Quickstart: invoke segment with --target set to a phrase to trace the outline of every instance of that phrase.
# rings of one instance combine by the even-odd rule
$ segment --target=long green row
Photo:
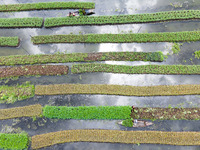
[[[31,38],[31,39],[34,44],[38,44],[57,43],[130,43],[135,42],[139,43],[154,42],[180,42],[195,41],[199,41],[200,39],[200,31],[184,31],[182,32],[170,32],[150,33],[140,33],[120,34],[95,34],[75,35],[71,34],[65,35],[47,35],[35,36]]]
[[[22,55],[0,56],[0,65],[8,66],[11,65],[15,65],[36,64],[55,63],[77,62],[83,62],[102,61],[106,61],[110,60],[115,61],[158,61],[160,62],[164,60],[164,56],[162,52],[100,52],[98,53],[79,53],[63,54],[43,55],[45,54],[33,55]]]
[[[37,27],[39,28],[43,26],[43,18],[0,18],[0,28],[12,28],[27,27]]]
[[[159,22],[175,20],[183,20],[196,19],[200,19],[200,11],[198,10],[181,10],[179,11],[169,11],[153,13],[144,14],[126,15],[105,16],[95,16],[67,17],[60,17],[46,18],[45,21],[44,26],[47,27],[65,26],[76,25],[103,25],[110,24],[108,25],[117,24],[136,23],[140,23]]]
[[[20,40],[18,37],[0,37],[0,46],[5,47],[3,46],[15,47],[19,46]]]
[[[0,148],[3,149],[7,149],[18,150],[27,149],[29,145],[29,138],[27,134],[25,133],[16,134],[12,134],[0,133]]]
[[[133,66],[119,65],[115,65],[96,63],[90,63],[88,64],[76,64],[72,66],[71,71],[71,72],[75,74],[77,73],[96,72],[118,73],[135,74],[167,74],[184,75],[189,74],[187,75],[194,74],[199,75],[200,73],[200,65],[149,65]]]
[[[95,3],[91,2],[41,2],[39,3],[32,3],[16,4],[0,5],[0,12],[6,12],[19,11],[36,10],[42,10],[59,9],[90,9],[94,9],[95,7]]]
[[[55,118],[60,119],[126,119],[130,118],[130,116],[132,108],[131,106],[91,106],[83,106],[75,107],[57,106],[45,106],[43,109],[43,114],[45,117],[55,119]]]

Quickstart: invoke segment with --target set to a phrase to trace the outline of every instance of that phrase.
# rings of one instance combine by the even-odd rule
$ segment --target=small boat
[[[135,119],[133,122],[133,127],[146,127],[152,125],[154,124],[151,122],[146,121],[138,120]],[[122,125],[122,121],[117,123],[120,125]]]

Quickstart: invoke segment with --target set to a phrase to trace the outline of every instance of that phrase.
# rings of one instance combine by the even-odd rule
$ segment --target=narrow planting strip
[[[14,65],[35,64],[56,63],[78,62],[83,62],[102,61],[110,61],[108,60],[115,61],[156,61],[161,62],[164,60],[164,56],[162,52],[100,52],[98,53],[79,53],[63,54],[43,55],[44,54],[36,55],[21,55],[5,56],[1,56],[0,59],[0,65],[8,66],[10,65]]]
[[[90,9],[94,9],[95,7],[95,3],[91,2],[41,2],[39,3],[32,3],[16,4],[0,5],[0,12],[6,12],[19,11],[36,10],[42,10],[59,9]]]
[[[200,108],[136,108],[138,107],[134,108],[134,111],[132,111],[131,117],[135,119],[148,119],[157,120],[155,119],[164,120],[200,120]]]
[[[45,106],[43,109],[43,114],[45,117],[55,119],[55,118],[60,119],[126,119],[130,118],[131,110],[132,110],[131,106],[83,106],[75,107],[57,106]]]
[[[0,28],[19,28],[24,27],[22,28],[28,27],[32,27],[32,28],[36,27],[41,28],[43,24],[43,18],[0,18]]]
[[[161,96],[180,95],[196,95],[200,94],[200,85],[170,85],[150,86],[138,86],[118,85],[106,85],[102,84],[98,85],[90,84],[56,84],[52,85],[36,85],[35,88],[35,94],[38,95],[52,95],[73,94],[91,94],[110,95],[114,95],[135,96]]]
[[[53,27],[59,26],[82,25],[109,25],[118,24],[137,23],[144,23],[159,22],[177,20],[185,20],[196,19],[200,19],[200,11],[198,10],[182,10],[178,11],[168,11],[153,13],[144,14],[126,15],[105,16],[93,16],[73,17],[60,17],[46,18],[44,23],[45,27]]]
[[[5,46],[11,47],[15,47],[19,46],[20,40],[18,37],[0,37],[0,46],[3,47],[7,47]]]
[[[7,85],[0,86],[0,103],[13,103],[18,100],[22,100],[33,97],[35,94],[34,95],[35,89],[34,85],[26,84],[21,84],[23,85],[9,86],[5,86]]]
[[[139,43],[152,42],[180,42],[195,41],[199,41],[200,39],[200,31],[184,31],[182,32],[170,32],[150,33],[140,33],[120,34],[95,34],[75,35],[71,34],[65,35],[49,35],[35,36],[31,38],[31,39],[34,44],[38,44],[57,43],[131,43],[135,42]]]
[[[111,130],[88,129],[84,130],[71,130],[61,131],[49,133],[38,135],[32,136],[32,141],[31,145],[32,149],[37,149],[53,145],[58,144],[69,142],[100,142],[105,143],[103,142],[116,143],[137,144],[137,143],[154,144],[158,144],[179,145],[200,145],[200,132],[174,132],[152,131],[127,131]]]
[[[200,65],[147,65],[135,66],[117,65],[91,63],[87,64],[77,64],[73,65],[71,70],[74,74],[78,73],[95,72],[117,73],[136,74],[164,74],[183,75],[189,75],[194,74],[199,75],[200,73]]]
[[[23,133],[18,134],[0,133],[0,147],[1,149],[18,150],[27,149],[29,144],[29,138],[27,134]]]
[[[38,116],[42,115],[42,106],[38,104],[34,105],[31,105],[22,107],[18,107],[5,109],[0,109],[0,120],[10,119],[14,118],[25,117],[37,117],[35,116],[40,117]]]
[[[49,75],[63,75],[68,73],[68,66],[60,65],[35,65],[31,66],[26,66],[12,67],[8,67],[0,68],[0,78],[9,78],[13,77],[26,76]]]

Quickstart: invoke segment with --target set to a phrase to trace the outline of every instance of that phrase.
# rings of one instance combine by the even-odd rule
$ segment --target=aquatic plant
[[[95,3],[91,2],[41,2],[37,3],[32,3],[16,4],[0,5],[0,12],[6,12],[19,11],[42,10],[59,9],[80,9],[78,8],[85,9],[91,9],[95,8]]]
[[[200,51],[195,51],[194,54],[195,54],[195,58],[200,59]]]
[[[0,77],[1,79],[14,77],[25,76],[29,76],[46,75],[64,75],[68,73],[68,66],[60,65],[35,65],[31,66],[8,67],[0,68],[0,73],[1,71]]]
[[[166,11],[154,13],[139,14],[129,15],[124,15],[104,16],[82,16],[82,12],[80,12],[80,17],[60,17],[46,18],[44,24],[45,28],[60,26],[82,25],[110,25],[117,24],[136,23],[143,23],[160,22],[178,20],[187,20],[200,19],[200,11],[198,10],[180,10],[178,11]]]
[[[21,85],[11,86],[4,85],[0,86],[0,103],[13,103],[18,100],[22,100],[33,97],[35,95],[34,92],[35,94],[35,89],[34,85],[32,85],[29,83],[25,83]]]
[[[139,86],[119,85],[114,85],[98,84],[100,85],[94,84],[55,84],[53,85],[36,85],[35,88],[35,94],[38,95],[53,95],[74,94],[93,94],[110,95],[114,95],[135,96],[158,96],[177,95],[196,95],[200,94],[200,85],[191,85],[169,85],[149,86]]]
[[[129,119],[127,119],[122,121],[122,125],[128,127],[133,127],[133,119],[131,118]]]
[[[173,54],[178,54],[180,51],[181,50],[180,47],[181,44],[179,43],[173,43],[172,50]]]
[[[135,42],[139,43],[154,42],[180,42],[199,41],[200,39],[200,31],[183,31],[181,32],[170,32],[150,33],[139,33],[119,34],[95,34],[75,35],[71,34],[65,35],[47,35],[33,36],[31,39],[34,44],[38,44],[57,43],[131,43]]]
[[[45,106],[43,109],[43,116],[54,119],[125,119],[130,118],[131,110],[132,109],[131,106],[81,106],[75,107],[57,106]]]
[[[0,28],[19,28],[24,27],[22,28],[29,27],[33,27],[31,28],[36,27],[41,28],[43,24],[43,18],[38,18],[39,17],[35,18],[0,18]]]
[[[0,46],[3,47],[7,47],[5,46],[11,47],[15,47],[19,46],[20,39],[17,37],[0,37]]]
[[[43,134],[32,136],[31,148],[33,149],[37,149],[53,145],[58,144],[69,142],[95,142],[118,143],[135,144],[139,143],[152,144],[159,144],[180,145],[200,145],[200,132],[175,132],[153,131],[128,131],[110,130],[90,129],[86,129],[84,130],[70,130],[54,132]]]
[[[164,60],[164,56],[162,52],[100,52],[98,53],[81,53],[61,54],[56,54],[48,55],[44,54],[34,55],[18,55],[4,56],[0,56],[0,65],[8,66],[11,65],[15,65],[36,64],[55,63],[77,62],[83,62],[102,61],[110,61],[108,60],[117,61],[156,61],[160,62]]]
[[[3,149],[9,149],[13,150],[26,149],[28,148],[29,140],[29,138],[27,134],[25,133],[16,134],[0,133],[0,148]]]
[[[98,72],[117,73],[136,74],[173,74],[177,75],[184,74],[184,75],[189,74],[200,74],[200,65],[146,65],[136,66],[118,65],[114,65],[98,63],[86,63],[82,64],[74,64],[71,69],[71,72],[75,74],[79,73],[94,72]]]
[[[40,117],[38,116],[42,115],[42,106],[39,104],[35,104],[37,105],[32,105],[20,107],[17,107],[5,109],[0,109],[0,120],[10,119],[14,118],[25,117],[37,117],[35,116]]]

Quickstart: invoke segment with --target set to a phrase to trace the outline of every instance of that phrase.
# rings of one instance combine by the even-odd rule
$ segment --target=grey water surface
[[[200,42],[182,43],[181,50],[179,54],[172,55],[171,49],[173,44],[165,42],[161,43],[136,43],[114,44],[53,44],[33,45],[30,37],[40,35],[65,34],[79,34],[96,33],[100,34],[107,33],[138,33],[192,31],[200,29],[200,20],[195,20],[191,21],[183,21],[156,23],[142,24],[111,25],[97,26],[87,26],[59,27],[46,29],[44,28],[0,29],[0,36],[19,36],[21,41],[19,48],[10,48],[6,47],[0,48],[0,56],[17,55],[44,54],[51,54],[61,52],[67,53],[78,52],[107,52],[114,51],[119,52],[123,51],[138,52],[149,52],[160,51],[169,56],[163,63],[153,62],[116,62],[112,61],[100,62],[101,63],[128,65],[168,64],[200,65],[200,60],[196,59],[193,54],[195,51],[200,50],[199,46]],[[39,134],[72,129],[101,129],[124,130],[148,130],[171,131],[200,131],[200,121],[180,120],[163,120],[153,121],[154,125],[144,128],[127,128],[117,124],[118,120],[62,120],[39,118],[35,121],[31,118],[18,118],[20,119],[0,120],[0,131],[5,132],[9,132],[8,127],[25,131],[31,136]],[[133,105],[137,107],[200,107],[200,95],[180,96],[165,96],[145,97],[123,96],[93,95],[60,95],[56,96],[36,96],[27,100],[17,102],[13,104],[0,104],[1,109],[28,105],[40,103],[43,106],[47,105],[64,106],[110,106]],[[163,85],[196,84],[200,84],[200,79],[199,75],[129,75],[123,74],[101,73],[71,74],[64,76],[21,77],[18,80],[0,81],[0,85],[14,85],[29,81],[34,84],[62,84],[66,83],[95,84],[112,84],[142,86]],[[196,10],[200,9],[200,2],[196,0],[115,0],[84,0],[85,1],[96,2],[95,15],[113,15],[128,14],[149,13],[162,11],[166,11],[190,9]],[[175,146],[152,144],[122,144],[78,142],[76,143],[70,143],[60,144],[45,148],[51,150],[84,149],[116,149],[150,150],[171,149],[180,149],[184,150],[188,149],[195,150],[200,149],[200,146]],[[76,10],[43,10],[39,11],[10,12],[0,13],[0,18],[40,17],[64,17],[71,11]],[[35,0],[28,0],[24,1],[18,0],[1,0],[0,4],[29,3],[36,2]],[[69,0],[37,0],[37,2],[63,1],[71,1]],[[72,63],[65,63],[64,65],[72,66]]]

